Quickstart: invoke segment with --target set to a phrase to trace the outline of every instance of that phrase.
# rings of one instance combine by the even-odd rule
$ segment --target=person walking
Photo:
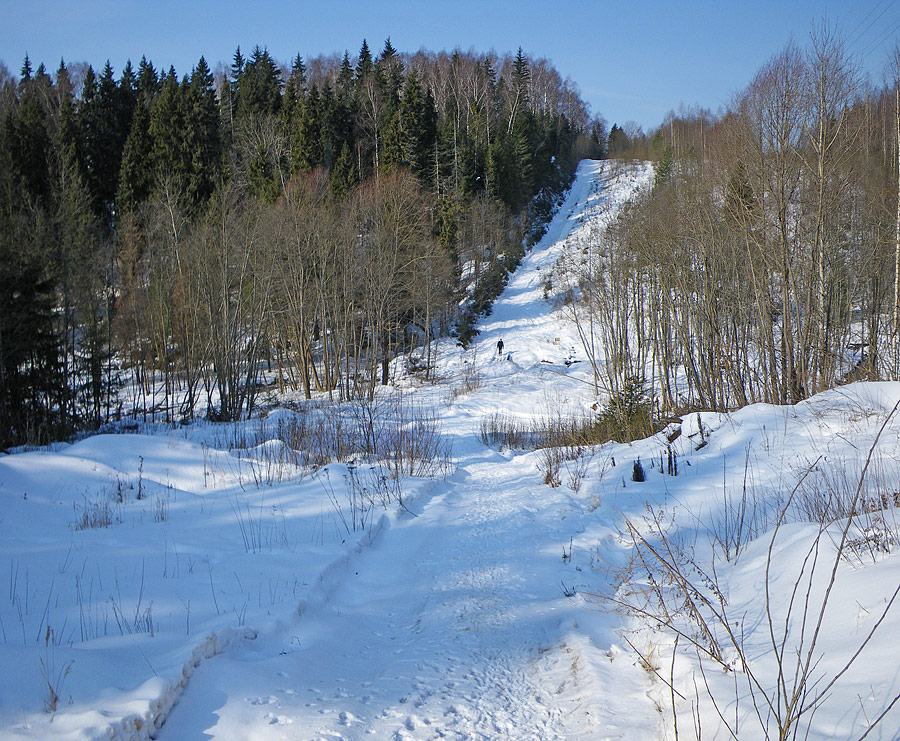
[[[497,344],[497,348],[498,356],[502,355],[503,353],[504,344],[502,339],[500,339]]]

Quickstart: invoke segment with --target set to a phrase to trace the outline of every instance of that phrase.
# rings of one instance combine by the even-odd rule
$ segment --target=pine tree
[[[282,100],[281,113],[284,124],[289,131],[298,111],[297,107],[304,97],[306,85],[306,76],[305,65],[301,57],[298,53],[292,63],[291,71],[287,80]]]
[[[95,214],[100,218],[101,224],[108,227],[112,223],[117,182],[121,164],[122,151],[130,129],[130,96],[123,96],[115,80],[112,67],[108,61],[98,82],[89,66],[83,83],[82,102],[78,109],[80,129],[83,137],[86,181],[93,200]]]
[[[157,73],[152,63],[143,56],[138,67],[137,77],[135,86],[138,100],[149,109],[153,100],[159,91],[159,81]]]
[[[608,156],[613,157],[622,155],[627,150],[630,145],[628,137],[620,126],[614,123],[608,135],[607,142]]]
[[[7,162],[16,183],[15,187],[20,188],[24,200],[44,204],[50,196],[49,170],[50,143],[45,112],[36,96],[27,91],[21,97],[17,111],[10,111],[3,124],[4,144],[7,151]]]
[[[349,98],[353,93],[354,76],[352,67],[350,61],[349,53],[345,50],[341,65],[340,71],[337,78],[337,88],[338,92],[341,97]]]
[[[153,184],[153,171],[151,163],[152,143],[150,136],[150,113],[142,102],[135,109],[128,138],[124,147],[116,200],[117,213],[124,215],[134,210],[138,205],[149,197]]]
[[[389,119],[386,115],[382,117],[384,121],[381,127],[381,141],[380,164],[381,171],[386,174],[394,172],[404,164],[403,137],[399,112],[395,110]]]
[[[729,218],[741,225],[746,225],[750,223],[758,208],[758,204],[743,160],[739,159],[736,163],[727,183],[725,198],[725,211]]]
[[[187,91],[182,91],[182,95],[187,97],[185,102],[186,118],[184,130],[186,155],[189,159],[189,179],[187,185],[187,198],[193,208],[198,208],[205,204],[213,192],[218,175],[221,158],[221,140],[218,107],[214,86],[214,79],[204,57],[202,55],[192,73]]]
[[[231,66],[231,79],[233,86],[233,92],[237,95],[240,80],[244,72],[245,65],[245,61],[241,53],[240,46],[238,46],[233,57],[233,62]]]
[[[32,65],[28,54],[26,52],[20,74],[19,90],[23,89],[32,77]]]
[[[507,132],[512,132],[516,125],[519,117],[527,108],[529,100],[529,87],[531,76],[528,60],[520,46],[513,64],[513,70],[511,86],[509,122],[507,128]]]
[[[52,282],[45,277],[38,262],[21,254],[20,235],[5,233],[0,229],[0,448],[29,442],[35,444],[46,443],[65,434],[64,405],[59,402],[66,386],[59,369],[60,343],[54,328],[53,317],[55,298]]]
[[[459,183],[458,187],[461,194],[466,197],[472,197],[484,191],[487,179],[486,168],[486,157],[484,149],[468,138],[464,138],[459,147],[458,177]]]
[[[408,75],[404,87],[399,110],[400,142],[403,163],[415,174],[426,187],[434,187],[434,148],[436,133],[436,119],[433,100],[429,92],[427,96],[423,95],[417,71],[413,68]]]
[[[59,109],[55,139],[55,148],[56,156],[54,164],[57,175],[62,171],[63,167],[74,168],[83,180],[86,176],[84,164],[83,143],[76,113],[73,90],[66,65],[62,60],[56,76],[57,81],[56,86],[59,99]]]
[[[399,105],[401,88],[403,84],[403,64],[396,49],[392,45],[389,37],[376,64],[376,70],[382,94],[386,102],[388,118],[392,117]]]
[[[338,199],[342,199],[354,188],[358,181],[355,163],[350,150],[348,143],[344,142],[332,172],[330,182],[330,188],[334,197]]]
[[[654,165],[654,185],[658,186],[667,181],[671,173],[673,165],[673,151],[671,145],[667,144],[663,149],[659,159]]]
[[[504,156],[500,139],[496,136],[487,148],[485,164],[485,190],[494,201],[500,203],[506,201],[507,185],[503,166]]]
[[[321,164],[323,154],[320,124],[320,99],[317,85],[312,85],[309,89],[301,107],[299,116],[296,120],[293,132],[293,155],[292,172],[308,172]]]
[[[366,40],[364,38],[359,54],[355,72],[357,82],[366,79],[373,71],[373,62],[371,53]]]
[[[125,67],[119,80],[119,106],[121,118],[120,123],[130,128],[131,115],[137,102],[137,77],[133,69],[130,59],[126,63]]]
[[[238,75],[235,96],[235,118],[258,117],[277,114],[281,103],[281,86],[278,69],[268,51],[256,46],[249,60],[244,63],[242,71]],[[238,65],[238,54],[234,64]]]
[[[151,162],[155,176],[164,179],[167,188],[174,189],[177,195],[184,196],[187,190],[188,168],[183,133],[186,127],[184,108],[180,99],[180,87],[175,75],[166,75],[160,92],[154,101],[150,113]]]

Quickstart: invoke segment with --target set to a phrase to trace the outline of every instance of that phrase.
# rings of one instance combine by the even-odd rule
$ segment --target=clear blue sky
[[[514,51],[521,45],[530,54],[550,58],[563,76],[573,78],[594,111],[611,123],[637,122],[647,130],[658,125],[668,110],[695,103],[716,111],[748,82],[760,65],[792,38],[805,45],[813,21],[826,16],[844,30],[850,51],[861,55],[863,67],[880,83],[888,51],[900,34],[900,0],[519,0],[515,2],[483,0],[404,0],[397,2],[345,0],[231,2],[196,0],[67,0],[63,2],[0,0],[0,59],[17,75],[26,51],[36,67],[42,60],[52,72],[62,56],[68,61],[87,61],[99,69],[108,58],[118,75],[128,57],[136,63],[144,53],[159,68],[174,65],[180,74],[188,71],[203,54],[214,69],[217,61],[229,62],[238,44],[247,53],[254,45],[267,46],[277,60],[287,62],[298,52],[305,57],[347,50],[355,56],[364,37],[376,53],[388,36],[400,51],[464,49]]]

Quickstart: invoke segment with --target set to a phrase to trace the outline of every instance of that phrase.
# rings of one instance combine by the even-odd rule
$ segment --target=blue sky
[[[900,0],[740,0],[520,0],[513,2],[484,0],[387,2],[348,0],[232,2],[95,0],[57,2],[0,0],[0,58],[16,74],[27,51],[36,66],[41,60],[53,71],[62,56],[68,61],[86,61],[99,68],[109,59],[118,75],[128,57],[136,62],[144,53],[159,68],[174,65],[180,74],[187,72],[203,54],[214,68],[217,61],[229,62],[238,44],[246,53],[256,44],[267,47],[278,60],[287,62],[298,52],[305,57],[347,50],[354,56],[364,37],[377,53],[388,36],[400,51],[464,49],[514,51],[521,45],[527,53],[550,58],[564,77],[572,77],[595,112],[610,123],[634,121],[648,130],[658,125],[668,110],[698,104],[716,111],[753,77],[754,71],[791,38],[804,45],[813,21],[826,16],[843,30],[850,51],[860,55],[862,65],[876,83],[881,82],[887,53],[900,34]]]

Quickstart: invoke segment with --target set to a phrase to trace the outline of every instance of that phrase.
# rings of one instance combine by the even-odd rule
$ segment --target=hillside
[[[691,413],[650,439],[568,451],[554,459],[545,451],[485,443],[490,431],[588,414],[596,404],[591,369],[574,326],[544,298],[552,269],[563,255],[577,255],[581,235],[599,230],[653,176],[650,166],[585,161],[545,237],[529,251],[467,350],[445,341],[438,350],[434,384],[404,375],[373,404],[348,407],[346,419],[365,417],[374,429],[439,429],[444,437],[431,449],[440,467],[411,466],[399,478],[361,452],[313,470],[291,452],[289,429],[309,430],[320,409],[271,411],[266,417],[231,425],[151,426],[0,458],[0,578],[9,581],[1,607],[0,735],[6,738],[216,738],[577,739],[707,737],[763,738],[783,712],[775,656],[782,650],[782,692],[794,691],[792,656],[810,657],[800,706],[825,688],[828,695],[799,717],[800,737],[859,738],[900,691],[890,657],[900,618],[889,608],[900,578],[895,488],[900,420],[890,413],[900,396],[898,384],[855,384],[790,407],[754,405],[729,415]],[[900,715],[890,712],[867,738],[894,738]],[[638,460],[647,480],[633,480]]]

